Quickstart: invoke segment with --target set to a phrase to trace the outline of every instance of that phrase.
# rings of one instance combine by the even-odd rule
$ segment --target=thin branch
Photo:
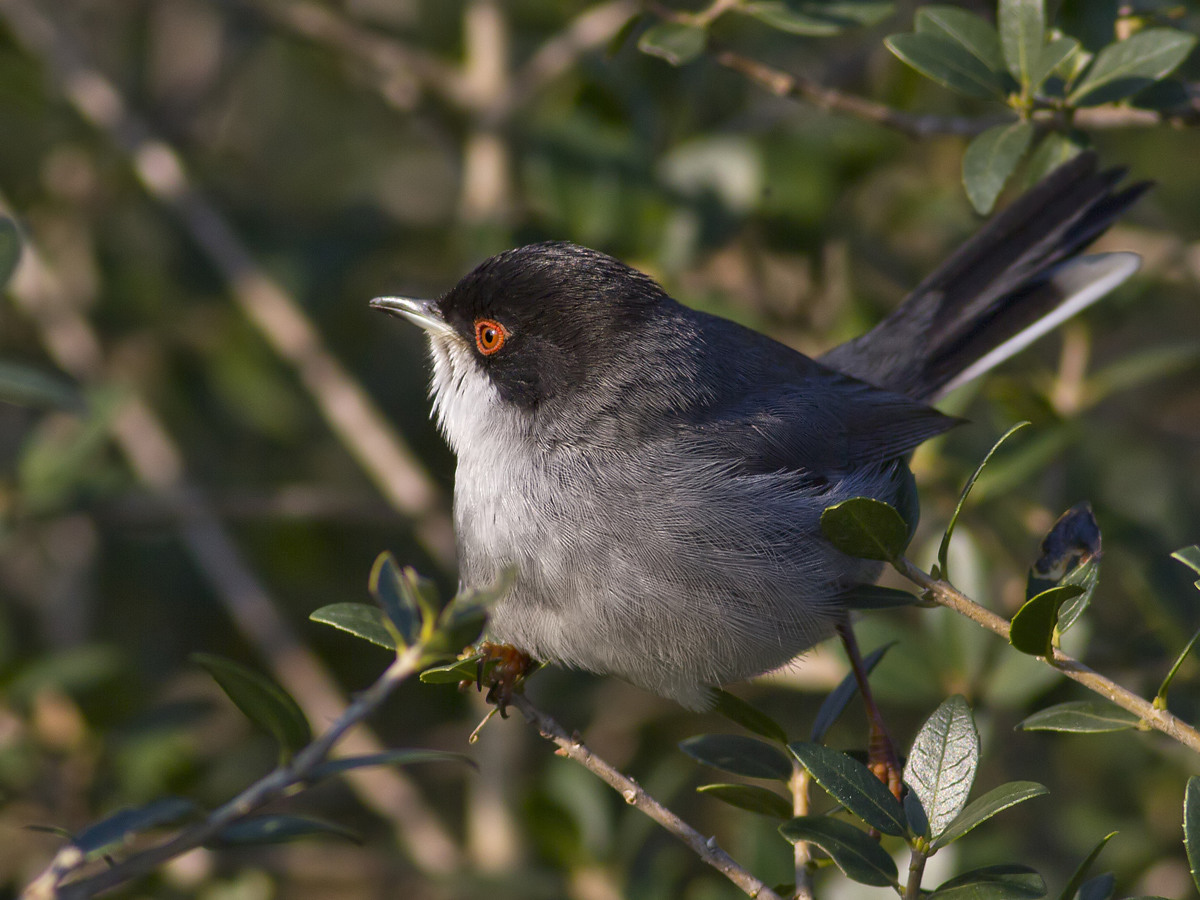
[[[58,859],[29,886],[23,895],[23,900],[72,900],[90,897],[152,871],[167,861],[209,841],[227,826],[271,801],[282,797],[291,786],[307,781],[317,766],[326,760],[330,751],[347,730],[366,719],[390,694],[397,686],[416,672],[425,649],[421,644],[407,649],[396,658],[375,683],[361,693],[325,733],[301,750],[287,765],[281,766],[250,786],[195,825],[181,832],[169,841],[129,857],[100,873],[65,884],[58,881],[64,874],[65,863]],[[82,863],[82,856],[76,848],[69,844],[59,855],[67,860]]]
[[[134,388],[126,387],[123,403],[110,424],[112,437],[137,479],[168,509],[183,546],[241,634],[260,652],[276,679],[296,698],[310,722],[329,722],[343,713],[347,703],[336,682],[279,611],[278,604],[238,548],[204,494],[188,479],[184,455],[164,424]],[[96,385],[114,378],[97,334],[81,311],[81,298],[71,296],[45,262],[36,244],[26,238],[21,261],[9,290],[12,298],[34,323],[43,344],[59,367],[83,385]],[[346,778],[364,804],[395,825],[397,838],[424,870],[442,873],[457,869],[462,854],[408,778],[395,769],[352,770]],[[354,755],[367,755],[384,749],[378,738],[366,727],[349,734],[344,748]],[[0,194],[0,214],[10,210]]]
[[[49,18],[27,0],[0,0],[0,10],[22,42],[40,57],[75,110],[108,137],[126,155],[144,189],[174,215],[223,278],[235,302],[272,348],[293,367],[332,430],[391,504],[412,519],[418,540],[438,562],[447,567],[454,561],[453,532],[440,491],[409,448],[387,422],[362,387],[326,347],[318,331],[300,305],[259,264],[217,207],[192,184],[180,154],[134,113],[114,84],[85,60],[79,47]]]
[[[814,900],[811,863],[812,857],[810,844],[805,841],[796,841],[794,845],[793,860],[795,887],[793,894],[794,900]],[[811,774],[793,757],[792,764],[793,771],[788,782],[788,787],[793,799],[793,815],[798,817],[808,815],[810,804],[809,790],[811,782]]]
[[[1039,657],[1054,668],[1120,707],[1136,715],[1141,722],[1163,733],[1200,754],[1200,732],[1164,709],[1155,708],[1152,703],[1114,682],[1055,647],[1052,657]],[[900,557],[892,563],[898,572],[922,588],[930,599],[959,613],[1008,640],[1010,632],[1009,622],[964,595],[947,582],[935,579],[904,557]]]
[[[719,871],[750,897],[762,900],[783,900],[772,889],[738,864],[719,846],[714,838],[706,838],[644,791],[642,787],[591,751],[577,734],[571,735],[553,718],[539,709],[522,693],[513,696],[513,704],[519,708],[527,720],[537,727],[542,736],[556,745],[560,754],[581,764],[619,793],[627,803],[645,814],[687,845],[706,863]]]

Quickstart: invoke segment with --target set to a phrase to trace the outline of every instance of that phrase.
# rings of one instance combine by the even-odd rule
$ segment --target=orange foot
[[[495,704],[502,717],[507,718],[507,708],[515,691],[520,687],[524,677],[532,671],[536,665],[529,655],[510,645],[484,641],[477,647],[480,654],[476,682],[478,690],[482,690],[485,678],[484,673],[490,663],[494,663],[487,678],[488,686],[486,701]]]

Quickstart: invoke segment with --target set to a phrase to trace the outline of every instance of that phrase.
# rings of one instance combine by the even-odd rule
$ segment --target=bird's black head
[[[592,374],[606,370],[631,340],[636,339],[655,310],[670,301],[660,287],[647,276],[602,253],[565,242],[547,242],[510,250],[484,261],[437,301],[428,302],[383,298],[373,305],[404,315],[429,330],[437,355],[439,341],[450,342],[442,349],[465,365],[469,358],[487,377],[504,400],[525,407],[535,407],[568,390],[586,390]]]

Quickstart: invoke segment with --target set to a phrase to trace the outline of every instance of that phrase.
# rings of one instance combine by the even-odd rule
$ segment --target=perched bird
[[[492,612],[488,634],[536,659],[618,676],[693,709],[711,704],[710,688],[780,668],[847,620],[846,592],[876,579],[882,564],[847,557],[824,539],[818,522],[824,508],[860,494],[889,502],[915,524],[918,506],[907,459],[914,447],[958,423],[927,405],[952,387],[977,376],[1108,292],[1136,270],[1140,259],[1130,252],[1079,256],[1146,188],[1143,183],[1118,191],[1122,171],[1098,171],[1094,154],[1083,154],[1064,165],[990,221],[875,328],[814,360],[746,327],[678,304],[651,278],[604,254],[567,243],[542,243],[510,250],[485,261],[437,300],[379,297],[371,305],[414,321],[428,333],[433,361],[433,413],[458,459],[453,508],[463,586],[489,586],[510,568],[516,581]]]

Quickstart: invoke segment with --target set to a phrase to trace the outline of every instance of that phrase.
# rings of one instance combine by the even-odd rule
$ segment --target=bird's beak
[[[450,330],[450,326],[443,317],[438,309],[435,301],[400,297],[380,297],[370,301],[370,306],[391,314],[401,316],[430,332],[442,332]]]

